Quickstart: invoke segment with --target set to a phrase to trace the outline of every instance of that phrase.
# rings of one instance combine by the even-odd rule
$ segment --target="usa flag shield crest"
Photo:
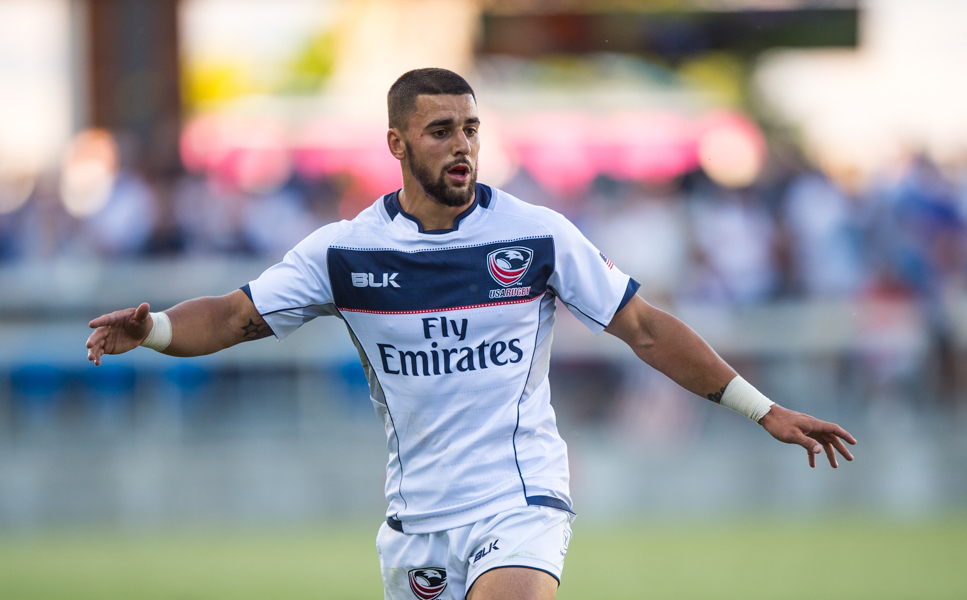
[[[517,283],[521,280],[527,271],[533,259],[533,251],[529,248],[516,246],[500,248],[489,253],[487,257],[487,263],[490,274],[497,283],[504,287],[508,287]]]
[[[411,589],[416,596],[422,600],[432,600],[440,596],[445,589],[447,584],[447,577],[445,569],[439,568],[422,568],[418,569],[413,569],[408,572],[408,578]]]

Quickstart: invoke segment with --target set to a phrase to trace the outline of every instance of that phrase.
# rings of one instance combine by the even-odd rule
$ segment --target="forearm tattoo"
[[[249,324],[240,328],[243,330],[243,341],[248,341],[260,339],[267,337],[273,334],[271,329],[261,318],[257,323],[253,319],[249,319]]]
[[[711,401],[716,403],[720,403],[723,395],[727,387],[722,387],[720,391],[707,394],[707,398]]]

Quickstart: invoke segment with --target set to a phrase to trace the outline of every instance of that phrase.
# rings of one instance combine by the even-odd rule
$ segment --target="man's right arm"
[[[241,289],[224,296],[198,298],[181,303],[165,311],[171,322],[172,333],[170,344],[163,350],[164,354],[186,357],[210,354],[245,341],[259,339],[273,335],[271,328],[267,325],[248,296]],[[99,365],[103,354],[120,354],[135,348],[145,340],[154,325],[148,304],[143,302],[139,307],[119,310],[90,321],[90,327],[96,329],[87,341],[88,359]]]

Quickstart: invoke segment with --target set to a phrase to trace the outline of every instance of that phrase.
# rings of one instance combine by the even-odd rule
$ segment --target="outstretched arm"
[[[172,331],[171,342],[162,353],[174,356],[196,356],[210,354],[242,342],[267,337],[273,334],[247,295],[239,289],[225,296],[198,298],[181,303],[165,311],[171,322]],[[100,365],[102,355],[124,353],[140,345],[150,333],[154,323],[148,303],[143,303],[138,307],[115,311],[92,320],[88,326],[95,329],[87,341],[88,359],[96,365]]]
[[[605,330],[628,344],[639,358],[691,392],[719,403],[730,383],[737,378],[737,373],[694,331],[675,317],[650,305],[638,296],[634,296],[615,316]],[[837,468],[836,450],[848,460],[854,459],[844,443],[856,444],[856,440],[841,427],[774,404],[758,421],[773,437],[786,443],[799,444],[807,450],[810,466],[815,467],[815,455],[824,450],[832,467]]]

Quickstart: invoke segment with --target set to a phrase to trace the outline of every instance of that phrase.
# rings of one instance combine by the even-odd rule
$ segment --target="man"
[[[386,598],[551,599],[556,595],[573,516],[569,494],[566,448],[557,431],[547,379],[554,309],[558,299],[596,334],[603,330],[625,341],[640,358],[691,391],[750,416],[780,441],[804,446],[811,466],[822,449],[835,469],[837,451],[851,461],[845,442],[856,442],[843,428],[774,405],[734,372],[703,340],[677,319],[647,304],[635,294],[638,284],[620,271],[562,216],[476,182],[480,124],[473,90],[460,75],[441,69],[421,69],[403,74],[388,92],[388,149],[401,162],[403,188],[382,198],[355,218],[320,228],[254,281],[225,297],[192,299],[162,313],[150,313],[146,304],[93,319],[88,358],[98,365],[103,355],[125,352],[141,344],[173,356],[197,356],[274,334],[279,340],[316,316],[333,315],[344,320],[368,376],[373,404],[386,427],[389,455],[385,493],[390,507],[376,539]]]

